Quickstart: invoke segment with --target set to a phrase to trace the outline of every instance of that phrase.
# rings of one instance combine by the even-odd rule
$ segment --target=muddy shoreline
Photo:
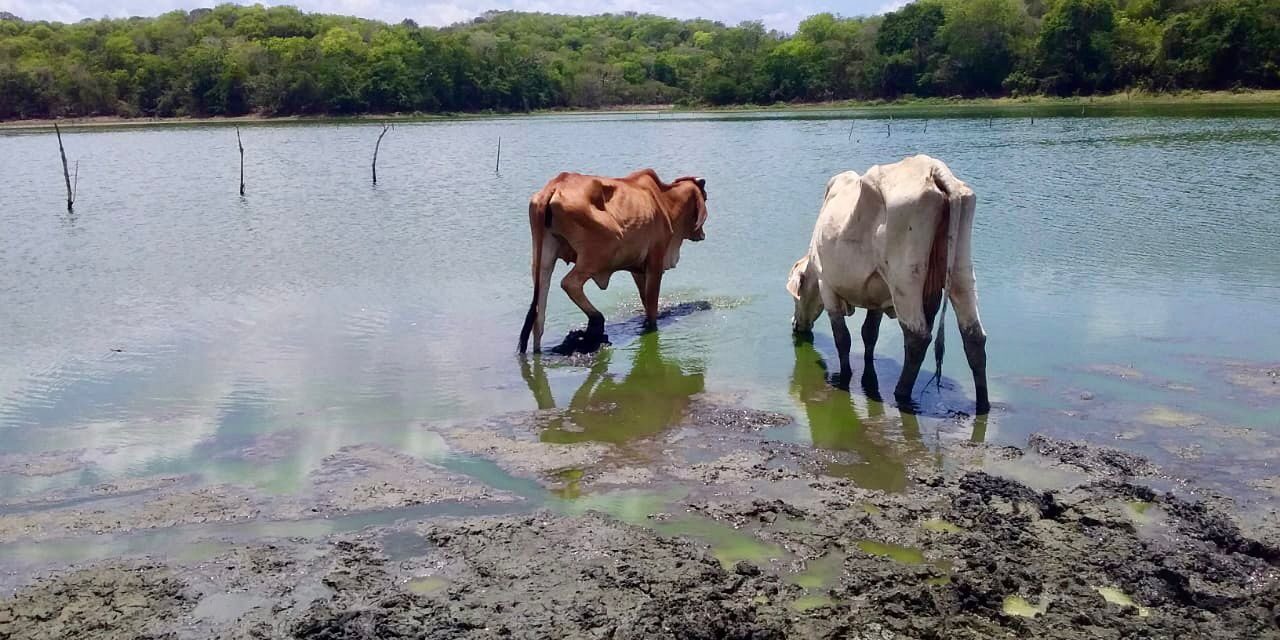
[[[450,458],[428,461],[371,444],[343,447],[311,473],[309,487],[281,496],[234,485],[204,486],[189,478],[165,478],[30,497],[0,506],[0,549],[48,549],[48,558],[9,570],[0,581],[0,638],[785,638],[1026,638],[1280,638],[1280,547],[1274,510],[1244,523],[1225,498],[1197,491],[1146,458],[1121,450],[1036,434],[1024,447],[990,446],[955,437],[937,443],[948,464],[922,456],[901,461],[902,490],[869,489],[828,473],[836,464],[854,468],[876,462],[774,439],[770,432],[789,418],[736,405],[731,398],[695,398],[675,427],[627,443],[557,442],[586,429],[561,410],[530,412],[480,425],[422,425],[468,463],[498,467],[508,480],[486,484]],[[67,465],[70,454],[7,463],[30,474]],[[78,560],[57,550],[102,545],[104,553]]]

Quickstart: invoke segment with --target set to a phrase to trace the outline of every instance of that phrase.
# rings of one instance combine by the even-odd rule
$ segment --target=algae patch
[[[839,577],[843,568],[845,556],[837,552],[832,552],[818,558],[808,561],[804,570],[788,577],[788,582],[807,589],[819,589],[834,584]]]
[[[1005,615],[1032,618],[1045,613],[1048,607],[1048,598],[1042,597],[1039,605],[1032,605],[1025,599],[1020,596],[1012,595],[1004,598],[1002,607],[1002,611]]]
[[[922,550],[870,540],[859,540],[857,545],[862,551],[871,555],[886,557],[905,564],[924,564],[926,560]]]
[[[795,610],[799,612],[805,612],[824,607],[833,606],[835,603],[833,599],[828,596],[822,595],[804,595],[792,602],[790,606]]]
[[[409,580],[405,585],[406,590],[414,594],[423,595],[434,593],[444,590],[449,584],[449,580],[436,576],[421,576]]]
[[[1132,598],[1119,589],[1114,587],[1093,587],[1102,597],[1107,603],[1114,604],[1126,608],[1132,607],[1137,609],[1139,617],[1145,617],[1149,616],[1150,612],[1148,608],[1138,605]]]
[[[937,518],[933,518],[925,521],[922,526],[925,530],[937,533],[948,534],[953,534],[963,532],[963,528],[955,524],[945,520]]]

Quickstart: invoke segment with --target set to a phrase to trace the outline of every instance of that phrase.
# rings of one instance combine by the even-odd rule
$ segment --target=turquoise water
[[[1280,409],[1266,397],[1238,393],[1218,368],[1222,359],[1272,363],[1280,357],[1280,185],[1272,176],[1280,148],[1280,116],[1256,110],[1215,114],[934,118],[895,117],[889,136],[883,119],[851,119],[841,112],[699,115],[585,115],[397,124],[381,143],[378,186],[369,184],[369,158],[380,127],[369,123],[243,125],[247,196],[239,197],[235,131],[223,125],[64,131],[68,157],[80,167],[75,213],[65,211],[56,140],[46,132],[0,133],[0,229],[0,452],[83,450],[83,468],[43,478],[0,474],[0,499],[128,476],[181,473],[287,492],[298,488],[322,458],[348,443],[375,442],[436,459],[445,445],[424,427],[549,406],[570,407],[585,433],[549,427],[544,439],[618,442],[670,429],[696,394],[729,394],[798,419],[774,435],[859,453],[863,462],[829,470],[876,488],[901,488],[905,463],[933,457],[940,437],[1020,443],[1034,430],[1104,438],[1122,435],[1138,448],[1215,441],[1211,434],[1137,426],[1155,408],[1280,435]],[[922,152],[943,159],[979,193],[974,239],[982,317],[987,328],[993,414],[973,422],[971,382],[959,347],[947,352],[945,391],[921,392],[924,415],[903,421],[895,408],[826,387],[822,362],[834,354],[824,320],[814,346],[796,345],[789,333],[788,267],[804,252],[827,177]],[[656,336],[636,337],[637,297],[628,277],[588,294],[609,315],[615,345],[603,359],[584,365],[521,362],[514,347],[530,294],[527,197],[561,169],[617,175],[648,165],[667,178],[692,173],[708,179],[708,241],[684,247],[681,264],[664,278],[664,303],[709,302],[709,308],[670,319]],[[886,321],[878,349],[880,381],[886,391],[895,383],[901,356],[901,333]],[[277,463],[247,463],[234,455],[265,433],[293,433]],[[548,336],[561,335],[584,320],[558,288],[551,295]],[[503,145],[500,173],[493,170],[497,137]],[[1113,375],[1128,366],[1142,377]]]

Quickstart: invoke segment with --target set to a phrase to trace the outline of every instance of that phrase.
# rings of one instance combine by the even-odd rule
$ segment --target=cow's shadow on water
[[[887,359],[876,359],[869,375],[864,367],[858,381],[861,389],[850,390],[849,380],[828,368],[826,361],[811,340],[796,340],[795,359],[791,382],[791,393],[803,406],[814,446],[824,449],[856,454],[857,462],[828,462],[826,471],[832,475],[848,477],[861,487],[890,491],[905,490],[908,479],[908,466],[914,463],[937,462],[937,453],[931,451],[922,438],[920,417],[951,418],[964,413],[944,408],[948,406],[969,406],[973,403],[955,391],[956,384],[943,377],[941,398],[927,396],[939,392],[932,386],[923,402],[918,401],[911,407],[899,407],[897,412],[888,412],[880,384],[882,379],[887,385],[890,398],[902,365]],[[985,439],[986,416],[976,416],[970,438],[979,442]],[[921,404],[931,409],[922,411]]]
[[[603,335],[591,335],[584,329],[576,329],[569,332],[560,344],[548,350],[552,355],[569,356],[580,354],[591,354],[612,343],[609,336],[614,336],[625,342],[635,336],[653,331],[655,328],[645,328],[645,315],[639,314],[621,322],[607,324]],[[679,303],[661,308],[656,321],[656,328],[662,328],[680,318],[698,312],[712,309],[711,302],[699,300]]]
[[[541,440],[552,443],[605,442],[618,444],[659,433],[681,421],[694,396],[705,389],[704,373],[697,371],[688,372],[678,363],[665,357],[662,351],[659,333],[650,331],[639,335],[630,370],[624,376],[610,375],[609,366],[615,354],[613,350],[601,351],[591,364],[586,377],[565,407],[557,407],[542,359],[521,360],[521,372],[540,409],[564,408],[568,410],[554,419],[542,430]]]
[[[945,374],[937,379],[927,366],[923,367],[913,390],[912,399],[909,403],[898,402],[894,397],[894,391],[903,368],[900,361],[888,358],[876,357],[873,364],[869,367],[852,352],[851,361],[862,364],[859,370],[843,375],[835,362],[829,369],[824,357],[817,349],[814,335],[793,337],[798,359],[805,346],[813,353],[809,357],[816,359],[825,372],[827,384],[843,391],[860,393],[875,402],[893,401],[899,412],[934,418],[953,418],[974,416],[976,412],[976,401],[963,388],[961,383]],[[835,346],[826,341],[822,346],[834,353]]]

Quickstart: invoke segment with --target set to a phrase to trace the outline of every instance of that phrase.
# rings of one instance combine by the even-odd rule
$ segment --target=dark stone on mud
[[[1064,464],[1075,467],[1087,473],[1105,476],[1136,477],[1154,476],[1159,473],[1159,468],[1143,457],[1116,449],[1083,443],[1060,440],[1041,434],[1033,434],[1028,441],[1029,446],[1040,455],[1055,459]]]
[[[694,400],[686,410],[682,423],[700,428],[721,429],[740,431],[752,431],[791,424],[795,420],[784,414],[747,408],[739,406],[730,406],[704,400]]]

